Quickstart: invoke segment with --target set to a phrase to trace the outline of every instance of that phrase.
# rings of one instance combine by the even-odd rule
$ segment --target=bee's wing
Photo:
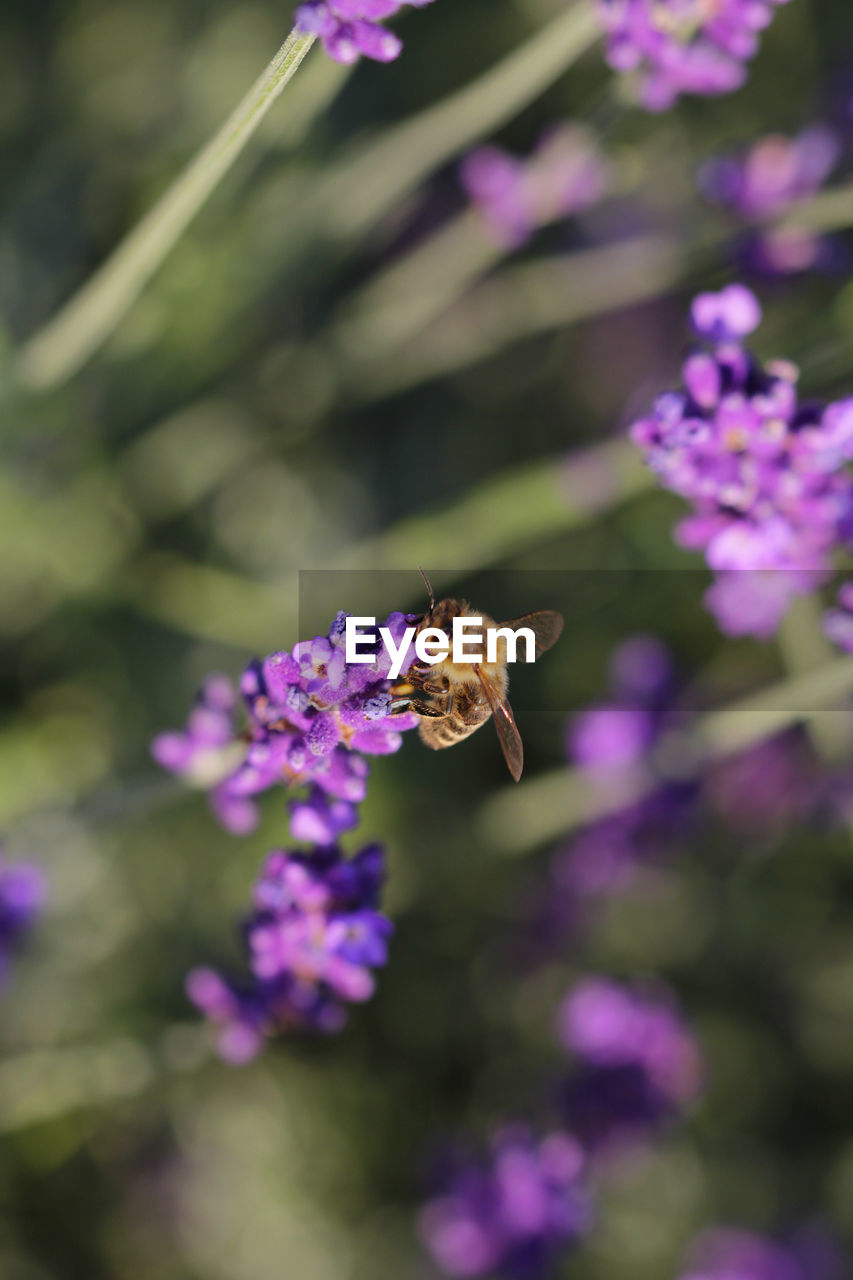
[[[561,635],[564,624],[563,617],[558,611],[543,610],[526,614],[498,625],[516,630],[523,627],[533,630],[535,638],[535,653],[537,658],[555,644]],[[526,645],[520,644],[517,649],[517,661],[526,662]]]
[[[500,745],[508,768],[514,780],[519,781],[523,768],[523,743],[508,701],[501,696],[488,676],[477,665],[475,669],[485,696],[491,710]]]

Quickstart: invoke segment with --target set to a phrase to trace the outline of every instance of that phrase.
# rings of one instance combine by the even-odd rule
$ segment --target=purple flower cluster
[[[754,1233],[732,1228],[717,1228],[704,1234],[693,1247],[685,1269],[680,1273],[679,1280],[841,1280],[846,1273],[844,1261],[835,1245],[824,1237],[806,1233],[789,1243],[783,1244]]]
[[[748,223],[761,223],[780,218],[799,202],[814,195],[821,189],[834,168],[840,154],[840,140],[832,129],[819,125],[805,130],[793,138],[773,134],[758,141],[742,155],[722,157],[707,164],[700,173],[699,185],[708,197]],[[831,260],[833,245],[828,238],[803,228],[783,227],[766,227],[750,232],[744,247],[744,264],[756,271],[772,274],[786,274],[816,267]]]
[[[703,1072],[699,1049],[668,994],[647,995],[598,976],[579,982],[562,1003],[558,1019],[559,1038],[575,1059],[560,1093],[566,1127],[536,1139],[525,1126],[507,1127],[496,1132],[488,1161],[464,1158],[442,1172],[440,1192],[427,1203],[420,1216],[420,1234],[433,1259],[446,1274],[456,1277],[505,1276],[515,1280],[541,1280],[592,1227],[592,1202],[586,1180],[587,1169],[628,1142],[647,1136],[685,1109],[699,1093]]]
[[[259,1052],[266,1036],[288,1029],[334,1032],[345,1022],[345,1003],[368,1000],[374,989],[373,969],[386,963],[391,922],[377,910],[384,873],[384,855],[378,846],[367,846],[351,859],[345,859],[336,846],[327,846],[307,854],[276,852],[271,853],[254,888],[252,913],[242,926],[251,979],[243,988],[235,987],[211,969],[199,968],[190,973],[186,987],[191,1001],[219,1027],[219,1051],[225,1060],[237,1066],[250,1060]]]
[[[327,843],[355,823],[353,806],[365,798],[368,767],[365,755],[395,753],[402,743],[401,731],[417,726],[418,716],[407,714],[388,719],[391,696],[387,675],[391,659],[377,639],[374,663],[346,664],[344,649],[345,614],[340,613],[327,635],[297,644],[291,652],[277,652],[249,664],[239,685],[249,723],[238,737],[234,725],[236,698],[227,678],[215,675],[206,681],[183,731],[160,734],[151,745],[154,758],[165,768],[210,791],[211,805],[221,824],[240,836],[253,830],[259,819],[254,797],[277,784],[311,786],[310,804],[296,802],[291,808],[293,837]],[[411,618],[395,612],[385,622],[398,645]],[[323,830],[322,838],[308,830]]]
[[[762,138],[740,156],[728,156],[712,161],[703,169],[700,180],[703,188],[710,196],[734,210],[743,220],[764,220],[781,216],[799,201],[810,197],[820,190],[836,164],[840,153],[840,141],[835,132],[827,126],[817,125],[804,130],[794,138],[772,135]]]
[[[570,123],[547,131],[530,158],[523,161],[496,147],[483,147],[469,154],[463,162],[460,171],[461,182],[470,199],[484,214],[489,230],[499,243],[513,248],[524,244],[537,228],[592,206],[606,194],[609,178],[607,165],[587,131]]]
[[[559,1039],[579,1064],[565,1086],[566,1121],[591,1149],[602,1149],[644,1135],[680,1113],[696,1099],[702,1084],[702,1060],[696,1041],[682,1020],[669,993],[650,995],[601,977],[592,977],[578,982],[560,1007],[558,1021]]]
[[[609,777],[614,773],[630,769],[645,756],[659,734],[670,713],[674,674],[671,658],[665,645],[653,636],[636,636],[619,646],[612,656],[610,667],[610,696],[608,701],[588,708],[574,718],[569,727],[568,744],[569,755],[578,766]]]
[[[662,861],[692,818],[691,803],[696,789],[686,784],[682,787],[659,787],[635,802],[616,806],[613,812],[587,825],[572,839],[558,849],[552,861],[545,902],[540,902],[537,914],[537,928],[546,934],[562,936],[574,925],[580,926],[590,921],[590,899],[620,892],[634,882],[640,868]]]
[[[834,550],[849,544],[853,523],[853,484],[846,465],[853,456],[853,398],[824,406],[802,402],[797,393],[798,370],[785,360],[760,364],[742,342],[760,323],[761,313],[756,297],[742,285],[731,285],[720,293],[699,295],[692,305],[693,326],[703,341],[689,353],[683,367],[684,389],[660,396],[649,415],[632,425],[631,436],[664,486],[691,502],[694,512],[677,526],[676,539],[684,548],[702,551],[717,577],[705,600],[725,634],[771,637],[795,596],[812,592],[829,573]]]
[[[30,864],[9,864],[0,857],[0,983],[5,977],[11,955],[32,926],[42,908],[46,893],[45,878],[38,868]]]
[[[584,1152],[573,1135],[557,1131],[537,1139],[527,1128],[516,1126],[495,1133],[487,1162],[467,1163],[452,1175],[445,1190],[423,1208],[419,1223],[421,1237],[438,1266],[447,1274],[454,1277],[505,1276],[515,1280],[535,1280],[547,1274],[556,1260],[590,1228],[592,1219],[591,1202],[583,1183]]]
[[[740,87],[746,79],[746,63],[757,53],[760,32],[771,23],[776,6],[787,0],[670,0],[597,0],[597,12],[607,40],[607,59],[613,70],[638,74],[640,101],[651,111],[668,109],[682,93],[706,96],[728,93]]]
[[[288,1028],[333,1031],[344,1025],[344,1003],[368,999],[374,988],[371,970],[385,963],[391,924],[377,909],[383,874],[383,851],[371,845],[347,861],[336,844],[340,836],[358,825],[357,806],[367,791],[368,755],[395,752],[402,743],[401,731],[418,725],[416,714],[390,717],[390,656],[376,631],[374,660],[355,664],[345,662],[345,614],[338,614],[328,634],[249,664],[239,684],[248,724],[239,736],[235,731],[236,693],[225,676],[211,676],[205,683],[182,731],[159,734],[151,748],[160,765],[209,791],[214,812],[226,829],[242,836],[258,823],[256,795],[280,783],[295,791],[288,804],[292,839],[311,845],[310,853],[272,852],[254,889],[252,911],[242,926],[251,978],[244,987],[235,987],[211,969],[197,969],[188,976],[188,992],[193,1003],[220,1027],[219,1044],[223,1058],[235,1064],[254,1058],[267,1036]],[[395,612],[386,623],[397,647],[411,618]],[[361,630],[360,652],[370,653],[370,638]]]
[[[295,16],[297,29],[303,33],[315,35],[321,39],[328,55],[342,64],[352,64],[362,56],[381,62],[390,62],[398,57],[402,48],[401,40],[381,24],[383,20],[394,16],[406,4],[421,8],[432,0],[307,0],[297,8]]]

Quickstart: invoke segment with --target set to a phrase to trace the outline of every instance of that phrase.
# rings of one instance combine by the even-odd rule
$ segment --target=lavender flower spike
[[[508,247],[517,247],[525,243],[537,228],[592,206],[605,195],[610,178],[607,166],[589,133],[578,125],[566,124],[546,131],[529,160],[521,161],[497,147],[484,147],[470,153],[460,166],[460,179],[471,201],[482,210],[490,232],[499,243]]]
[[[581,1146],[572,1135],[556,1131],[538,1140],[525,1128],[518,1126],[500,1130],[493,1139],[489,1158],[485,1164],[465,1164],[450,1178],[444,1192],[429,1202],[420,1213],[419,1228],[424,1244],[441,1270],[453,1277],[505,1276],[512,1280],[538,1280],[549,1272],[556,1259],[590,1229],[592,1216],[590,1200],[582,1181],[584,1158]]]
[[[42,908],[46,892],[46,884],[42,872],[36,867],[28,863],[10,864],[4,861],[0,850],[0,983],[4,979],[12,953],[30,929]]]
[[[846,466],[853,455],[853,399],[824,406],[801,402],[797,392],[798,370],[787,361],[758,362],[744,346],[744,338],[757,326],[762,312],[754,295],[742,285],[732,285],[718,294],[702,294],[693,302],[692,319],[700,340],[683,364],[683,388],[660,396],[649,415],[634,424],[630,433],[664,486],[691,502],[693,511],[676,529],[676,540],[687,549],[702,550],[717,579],[705,600],[724,633],[771,637],[795,596],[813,591],[830,574],[834,551],[849,546],[853,529],[853,480]]]
[[[334,1032],[345,1024],[345,1004],[366,1001],[374,991],[373,969],[385,964],[392,923],[377,910],[384,869],[384,856],[379,846],[368,846],[348,861],[334,845],[303,854],[278,851],[271,853],[254,888],[252,912],[242,927],[251,976],[242,986],[233,986],[213,970],[202,968],[192,971],[187,980],[188,998],[217,1025],[220,1055],[234,1066],[257,1056],[267,1036],[289,1029]]]
[[[616,891],[630,881],[640,863],[659,858],[691,819],[697,788],[694,782],[662,778],[655,770],[654,754],[661,737],[684,719],[676,703],[677,686],[672,658],[665,644],[651,635],[636,635],[619,645],[610,659],[609,697],[572,716],[566,735],[568,761],[585,773],[591,786],[605,790],[613,802],[621,792],[625,804],[585,827],[559,851],[553,865],[552,899],[572,911],[578,908],[576,899]]]
[[[234,729],[236,694],[231,682],[225,675],[213,674],[206,679],[191,709],[184,730],[160,733],[152,742],[151,751],[154,758],[162,767],[181,776],[195,785],[206,787],[228,772],[235,745],[239,748]]]
[[[562,1003],[558,1021],[560,1039],[580,1064],[566,1085],[565,1098],[568,1122],[591,1147],[605,1147],[645,1133],[683,1110],[698,1094],[702,1080],[702,1059],[697,1045],[668,995],[651,996],[597,976],[579,982]]]
[[[317,35],[322,41],[327,54],[339,63],[352,64],[362,56],[376,61],[387,62],[395,60],[401,52],[402,44],[398,37],[381,25],[381,20],[394,16],[405,4],[423,7],[432,0],[307,0],[296,9],[296,27],[300,32]]]
[[[278,784],[311,786],[315,810],[318,791],[350,807],[364,799],[368,767],[365,755],[395,753],[402,743],[401,732],[418,725],[417,715],[386,716],[391,702],[388,655],[376,638],[376,661],[348,666],[344,654],[345,615],[340,613],[327,634],[249,664],[239,684],[249,721],[240,736],[234,733],[234,694],[224,676],[207,680],[183,731],[158,735],[151,748],[157,762],[195,784],[210,788],[211,806],[222,825],[236,834],[247,834],[258,823],[254,796]],[[292,809],[293,839],[330,843],[338,833],[355,825],[353,809],[315,815],[313,827],[305,805]],[[410,619],[396,612],[386,622],[398,645]],[[318,835],[319,826],[332,821],[331,834]]]
[[[614,774],[629,770],[640,763],[653,746],[665,724],[673,682],[673,666],[667,648],[653,636],[634,636],[617,648],[611,660],[611,696],[608,701],[589,707],[572,719],[567,736],[568,756],[575,765],[611,784]]]
[[[743,222],[754,224],[780,218],[799,202],[813,196],[822,188],[835,166],[841,150],[839,137],[828,127],[816,125],[791,138],[780,135],[770,135],[759,140],[741,155],[721,157],[706,164],[699,173],[699,185],[709,199],[729,210]],[[792,227],[758,227],[750,230],[744,243],[742,257],[747,268],[766,274],[786,274],[831,264],[836,255],[834,241],[807,229]]]
[[[823,630],[828,639],[838,646],[844,653],[853,654],[853,582],[846,582],[840,587],[838,595],[838,606],[825,612],[823,619]]]
[[[598,15],[607,40],[607,61],[614,71],[637,74],[640,100],[648,110],[659,111],[669,108],[682,93],[708,96],[728,93],[740,87],[746,79],[746,63],[757,53],[760,31],[771,22],[776,6],[787,0],[672,0],[597,0]]]
[[[681,1272],[678,1280],[840,1280],[849,1273],[840,1252],[832,1241],[813,1232],[804,1232],[790,1242],[783,1244],[751,1232],[730,1228],[718,1228],[704,1234],[693,1247],[686,1269]]]

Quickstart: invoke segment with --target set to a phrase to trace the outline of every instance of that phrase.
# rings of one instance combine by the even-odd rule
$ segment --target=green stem
[[[343,364],[384,360],[405,346],[458,301],[472,285],[515,253],[516,247],[495,234],[482,210],[470,203],[409,250],[373,275],[364,285],[345,298],[322,343],[339,355]],[[608,198],[627,196],[636,186],[639,169],[610,162]],[[553,210],[539,212],[536,224],[537,231],[566,217]],[[547,166],[550,158],[544,151],[531,161]],[[553,154],[559,162],[559,142]]]
[[[853,658],[843,658],[788,679],[699,719],[690,733],[672,732],[664,737],[655,752],[655,776],[636,777],[619,787],[598,787],[587,772],[560,768],[510,790],[502,791],[484,806],[479,819],[479,837],[499,854],[519,854],[564,836],[573,829],[616,812],[653,791],[667,771],[681,778],[695,774],[711,762],[754,746],[787,728],[808,720],[818,712],[837,709],[840,700],[853,693]]]
[[[816,595],[807,595],[796,599],[781,625],[778,636],[778,647],[788,673],[795,677],[823,666],[833,657],[834,649],[823,633],[820,598]],[[834,708],[824,708],[810,715],[804,724],[814,749],[821,758],[828,761],[837,760],[846,756],[853,744],[850,717],[846,710],[841,714]]]
[[[204,1068],[213,1058],[206,1028],[192,1024],[174,1024],[152,1043],[126,1037],[96,1043],[59,1047],[47,1047],[5,1057],[0,1065],[0,1132],[7,1134],[50,1122],[77,1111],[100,1107],[106,1108],[139,1096],[162,1084],[168,1078],[184,1076]]]
[[[377,275],[353,297],[346,300],[324,341],[344,365],[385,358],[397,348],[405,345],[450,306],[467,288],[501,261],[508,251],[490,233],[480,212],[474,208],[465,208],[415,249]]]
[[[331,568],[408,569],[422,559],[438,567],[455,567],[461,572],[471,572],[491,567],[507,558],[588,523],[608,510],[654,488],[655,477],[643,463],[635,446],[626,438],[615,438],[579,451],[521,465],[517,464],[478,482],[455,501],[440,508],[405,518],[384,532],[363,541],[336,559]]]
[[[364,403],[403,391],[474,364],[524,339],[654,298],[683,286],[688,254],[699,246],[680,245],[661,235],[640,235],[615,244],[513,264],[477,286],[417,337],[389,355],[377,342],[369,358],[342,363],[341,380],[349,393]],[[386,346],[391,334],[385,329]]]
[[[508,252],[489,238],[474,211],[468,208],[367,284],[341,307],[341,316],[326,339],[344,386],[363,402],[402,391],[489,357],[517,341],[559,327],[651,299],[685,283],[686,272],[729,247],[730,235],[718,224],[679,245],[660,235],[642,236],[606,247],[548,256],[503,267],[499,274],[470,290]],[[766,222],[765,229],[831,231],[853,224],[853,185],[804,199],[782,218]]]
[[[853,184],[848,184],[840,187],[822,192],[796,204],[776,224],[780,230],[805,230],[815,232],[826,232],[850,226],[853,221]]]
[[[293,31],[229,118],[93,276],[47,324],[25,343],[18,355],[16,372],[23,386],[39,391],[56,385],[73,375],[108,337],[241,152],[314,43],[315,37]]]
[[[457,500],[429,512],[408,517],[383,532],[359,542],[321,568],[339,570],[411,570],[414,592],[419,585],[413,568],[421,562],[445,570],[433,585],[445,591],[459,576],[493,566],[525,550],[591,522],[606,511],[655,487],[654,477],[628,439],[617,439],[568,455],[510,468],[485,479]],[[282,647],[290,636],[296,641],[296,569],[285,571],[276,582],[262,582],[175,556],[150,553],[125,566],[121,581],[125,598],[134,608],[190,635],[256,651]],[[367,611],[399,606],[383,597],[382,575],[370,574],[364,582],[361,607]],[[339,576],[329,574],[327,608],[331,617],[340,606]],[[320,579],[312,586],[312,600],[319,611],[325,600]],[[370,594],[375,583],[377,599]]]

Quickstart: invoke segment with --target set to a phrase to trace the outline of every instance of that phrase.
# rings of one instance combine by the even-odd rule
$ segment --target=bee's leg
[[[449,714],[452,703],[452,694],[449,682],[446,677],[436,676],[430,664],[425,665],[413,664],[406,676],[391,688],[392,699],[388,714],[397,715],[412,712],[424,718],[442,718]]]
[[[422,688],[424,684],[432,673],[432,667],[427,665],[413,664],[408,670],[401,683],[418,689]]]
[[[414,704],[412,708],[421,718],[434,718],[443,719],[446,714],[444,710],[426,703]]]
[[[433,695],[442,695],[448,693],[449,683],[445,677],[434,678],[434,665],[425,665],[413,664],[409,669],[406,675],[392,688],[392,692],[402,694],[415,690]]]
[[[422,686],[423,690],[432,696],[434,704],[440,708],[438,714],[442,716],[447,716],[451,713],[453,705],[453,692],[446,682],[434,682],[431,684],[425,684]]]
[[[443,718],[446,713],[428,703],[409,697],[402,697],[392,701],[388,711],[389,716],[404,714],[411,712],[416,714],[422,718]]]

